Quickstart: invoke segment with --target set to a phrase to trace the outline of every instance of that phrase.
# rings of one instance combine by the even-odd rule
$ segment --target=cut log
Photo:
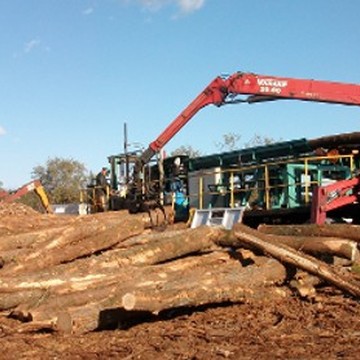
[[[170,233],[156,240],[143,245],[134,246],[121,254],[121,257],[129,260],[132,265],[145,265],[157,264],[201,251],[211,250],[215,248],[214,244],[214,240],[227,235],[219,228],[201,227],[200,228],[178,232],[174,234]]]
[[[55,265],[72,261],[75,259],[87,256],[115,247],[118,243],[127,239],[135,235],[141,234],[149,225],[149,219],[148,214],[128,214],[128,212],[117,212],[113,214],[108,214],[104,217],[96,216],[97,214],[86,217],[79,217],[69,226],[63,229],[60,234],[56,231],[48,230],[39,231],[31,234],[33,243],[31,252],[8,253],[9,256],[2,256],[5,263],[4,270],[9,273],[15,273],[23,271],[29,272],[51,267]],[[23,241],[22,235],[20,235],[21,240]],[[10,263],[8,259],[13,259]],[[10,242],[9,238],[6,243]]]
[[[121,271],[124,267],[132,265],[146,265],[157,264],[199,252],[207,252],[215,249],[214,239],[218,239],[227,235],[219,228],[202,227],[197,229],[164,233],[154,233],[155,237],[150,242],[139,245],[135,245],[129,248],[121,249],[109,250],[99,255],[80,259],[68,263],[55,266],[50,269],[37,269],[36,271],[16,274],[13,273],[5,274],[0,278],[0,295],[2,289],[7,292],[10,289],[16,290],[35,288],[45,288],[57,286],[62,286],[66,283],[70,288],[72,283],[71,279],[76,279],[76,282],[81,282],[83,278],[85,283],[88,283],[88,278],[93,280],[97,278]]]
[[[196,306],[206,304],[226,302],[237,302],[242,301],[247,298],[262,297],[266,291],[262,292],[264,285],[278,283],[284,281],[286,275],[284,267],[279,262],[266,259],[261,266],[252,265],[242,268],[235,262],[221,265],[221,267],[213,269],[208,269],[199,273],[188,274],[182,278],[169,281],[163,286],[151,286],[151,292],[147,285],[137,284],[132,291],[127,293],[122,296],[122,307],[127,310],[148,311],[156,314],[163,310],[170,308]]]
[[[27,304],[27,306],[34,306],[42,301],[48,293],[46,289],[42,289],[38,288],[39,289],[25,289],[21,291],[12,291],[8,292],[4,291],[1,292],[0,301],[0,309],[1,311],[14,309],[21,304]]]
[[[303,251],[303,252],[314,255],[325,254],[341,257],[356,262],[359,257],[359,253],[356,242],[351,240],[329,237],[320,237],[290,236],[285,236],[267,235],[266,240],[275,244],[281,244],[286,245],[294,249]]]
[[[135,269],[129,266],[149,265],[160,263],[194,253],[208,251],[215,248],[213,240],[221,237],[224,233],[221,229],[204,227],[188,231],[173,234],[169,233],[167,237],[163,236],[159,241],[135,247],[137,249],[114,250],[93,258],[80,260],[54,267],[49,271],[41,271],[15,276],[1,277],[0,282],[0,310],[6,310],[20,305],[27,308],[26,297],[36,298],[39,290],[45,290],[49,293],[58,295],[83,291],[100,287],[112,286],[116,282],[131,281]],[[175,266],[176,262],[168,265],[168,272]],[[187,266],[192,266],[193,262],[188,260]],[[37,290],[31,297],[31,289]],[[196,265],[200,265],[202,261],[198,259]]]
[[[283,282],[286,276],[285,268],[278,261],[271,259],[263,259],[262,266],[252,265],[244,267],[228,253],[217,253],[191,258],[191,266],[187,266],[189,259],[181,259],[169,264],[154,266],[147,268],[134,268],[138,270],[132,276],[125,281],[121,276],[118,282],[103,288],[98,288],[88,291],[49,298],[44,300],[40,306],[27,310],[16,309],[16,313],[25,318],[31,318],[35,323],[52,325],[60,330],[82,333],[94,330],[101,325],[102,313],[122,307],[128,310],[138,310],[158,313],[162,310],[181,307],[189,307],[226,302],[241,302],[247,299],[259,299],[275,291],[267,285]],[[282,292],[275,293],[280,297]],[[178,263],[175,267],[173,263]]]
[[[79,217],[73,216],[63,217],[51,214],[41,214],[35,212],[36,215],[31,214],[7,215],[1,216],[0,221],[0,236],[8,236],[13,234],[30,233],[39,230],[43,230],[51,228],[55,228],[63,226],[68,226]]]
[[[360,297],[360,287],[350,283],[341,276],[329,266],[307,255],[305,255],[287,246],[278,244],[276,245],[259,237],[259,232],[244,225],[240,224],[236,224],[234,227],[234,234],[238,241],[242,244],[261,251],[279,260],[280,261],[306,271],[319,277],[329,283],[334,285],[340,289],[356,297]],[[220,242],[224,243],[224,239]]]
[[[187,228],[185,229],[178,230],[158,231],[154,231],[147,229],[142,234],[134,236],[128,239],[121,242],[114,247],[114,249],[120,249],[129,248],[133,246],[140,245],[144,245],[151,242],[160,240],[164,238],[168,238],[173,237],[180,235],[180,236],[184,234],[184,232],[190,231],[192,230]]]
[[[261,239],[274,244],[282,244],[290,247],[294,249],[299,250],[312,255],[328,255],[335,256],[347,259],[354,263],[359,261],[359,252],[357,242],[349,239],[335,237],[302,235],[294,236],[296,235],[283,235],[281,230],[279,230],[279,234],[275,235],[276,230],[273,232],[267,233],[266,229],[276,229],[276,226],[261,225],[258,229],[264,229],[264,231],[258,231],[254,234]],[[279,229],[283,228],[279,225]],[[287,228],[292,228],[292,225]]]
[[[146,282],[146,277],[156,278],[158,282],[166,282],[168,277],[174,278],[179,277],[179,274],[185,274],[200,268],[212,268],[229,260],[229,254],[222,252],[217,252],[199,257],[192,257],[175,261],[167,264],[151,267],[126,267],[114,273],[99,278],[99,282],[91,281],[84,287],[86,279],[73,279],[72,292],[67,284],[60,288],[48,287],[48,296],[44,297],[41,292],[35,307],[34,302],[28,303],[21,303],[14,312],[22,318],[31,318],[38,322],[47,321],[48,324],[55,321],[58,313],[62,310],[87,306],[91,303],[91,307],[98,306],[103,301],[108,301],[110,294],[113,294],[119,286],[123,287],[125,292],[132,288],[133,284],[137,282]],[[3,300],[10,302],[11,293],[7,292],[7,298]],[[18,297],[18,292],[14,292],[15,297]],[[46,284],[38,284],[43,287]],[[25,282],[24,287],[28,286]]]
[[[326,224],[322,225],[310,224],[306,224],[304,225],[259,225],[258,230],[263,233],[270,234],[279,235],[302,236],[310,236],[333,237],[353,240],[360,243],[360,225],[340,224]]]
[[[0,237],[0,251],[3,252],[14,250],[34,248],[39,244],[47,241],[51,239],[56,236],[58,236],[66,229],[65,225],[60,227],[33,231],[25,233],[8,235],[4,235]]]
[[[144,223],[142,217],[135,217],[119,219],[114,223],[113,221],[108,222],[96,220],[82,224],[77,223],[65,229],[61,235],[45,243],[42,243],[29,254],[23,256],[19,256],[16,260],[16,264],[10,264],[2,270],[12,274],[24,271],[29,272],[54,266],[63,263],[69,262],[75,259],[90,255],[110,248],[119,242],[130,237],[141,233],[144,229]]]

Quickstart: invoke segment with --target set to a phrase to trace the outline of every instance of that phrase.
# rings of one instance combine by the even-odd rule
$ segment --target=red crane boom
[[[238,72],[226,78],[217,77],[183,110],[149,146],[147,150],[145,150],[140,159],[140,163],[143,165],[149,162],[153,155],[166,145],[197,112],[204,107],[211,104],[221,106],[229,103],[244,102],[250,103],[255,102],[283,99],[288,99],[339,104],[360,106],[360,84],[354,84],[314,80],[289,78],[261,75],[250,73]],[[247,99],[236,99],[240,95],[248,95]]]

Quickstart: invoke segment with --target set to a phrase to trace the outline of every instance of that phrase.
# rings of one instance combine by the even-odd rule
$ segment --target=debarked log
[[[303,254],[287,246],[280,244],[275,244],[271,241],[266,241],[264,237],[260,237],[258,231],[241,224],[236,224],[234,227],[234,236],[236,237],[240,244],[259,250],[273,257],[286,264],[292,265],[319,277],[327,282],[356,297],[360,297],[360,288],[346,280],[333,269],[324,263],[308,255]]]

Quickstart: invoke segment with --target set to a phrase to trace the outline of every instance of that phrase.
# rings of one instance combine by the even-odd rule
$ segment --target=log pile
[[[302,297],[316,296],[315,287],[324,282],[333,286],[354,297],[360,297],[360,286],[332,264],[323,261],[321,256],[340,257],[346,259],[348,265],[358,262],[358,249],[356,239],[344,239],[337,234],[310,237],[302,233],[294,235],[275,235],[266,233],[263,228],[256,231],[238,223],[231,232],[218,227],[170,229],[161,232],[149,229],[142,215],[130,215],[125,212],[116,212],[68,219],[66,224],[63,219],[50,227],[31,230],[27,227],[24,232],[14,231],[0,234],[0,312],[4,315],[20,320],[22,332],[46,329],[69,333],[83,333],[119,323],[124,317],[141,312],[158,314],[165,310],[186,307],[195,307],[208,304],[237,303],[259,299],[265,296],[276,298],[285,296],[294,288]],[[0,220],[2,227],[7,226]]]

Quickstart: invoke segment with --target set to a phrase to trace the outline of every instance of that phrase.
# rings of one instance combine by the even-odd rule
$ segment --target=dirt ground
[[[324,289],[316,302],[308,302],[292,297],[276,303],[269,299],[254,303],[230,305],[212,308],[206,308],[183,311],[171,312],[156,318],[142,317],[138,322],[120,324],[118,329],[98,331],[84,335],[62,335],[50,333],[20,334],[16,332],[17,322],[4,317],[0,318],[0,346],[2,350],[0,357],[6,359],[102,359],[106,358],[127,359],[359,359],[360,342],[360,307],[358,303],[328,289]]]
[[[64,335],[56,333],[21,333],[18,321],[10,319],[4,315],[0,315],[0,359],[104,359],[108,358],[121,359],[360,359],[360,306],[357,300],[345,296],[340,292],[331,287],[322,287],[314,300],[303,300],[287,291],[289,295],[277,300],[266,298],[246,303],[173,310],[154,316],[140,314],[130,320],[119,324],[116,329],[108,329],[81,335]],[[19,208],[5,209],[0,208],[1,223],[0,233],[20,231],[27,227],[32,230],[70,221],[66,219],[42,218],[24,208],[27,217],[33,221],[18,223]]]

